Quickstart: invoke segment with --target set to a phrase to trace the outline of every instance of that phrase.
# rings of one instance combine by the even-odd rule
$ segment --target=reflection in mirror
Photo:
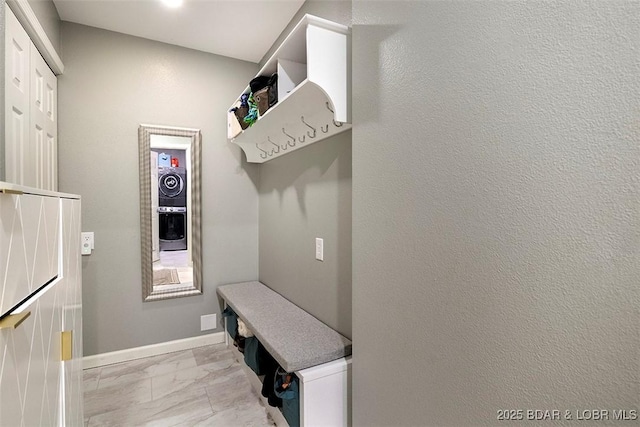
[[[140,203],[143,301],[150,301],[202,294],[200,208],[200,131],[196,129],[141,125],[139,131]]]

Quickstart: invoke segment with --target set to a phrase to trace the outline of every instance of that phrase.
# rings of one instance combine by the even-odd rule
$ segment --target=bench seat
[[[260,282],[254,281],[218,286],[217,293],[236,313],[246,324],[265,348],[287,372],[298,371],[351,355],[352,345],[351,341],[310,314],[303,310]]]

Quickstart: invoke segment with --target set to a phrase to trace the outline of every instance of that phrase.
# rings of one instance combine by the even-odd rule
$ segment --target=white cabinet
[[[300,423],[301,427],[344,426],[350,425],[351,415],[350,389],[351,385],[351,370],[352,358],[350,356],[295,372],[300,381]]]
[[[58,275],[59,263],[58,255],[59,247],[59,203],[58,198],[27,194],[20,195],[2,194],[0,198],[0,221],[2,225],[0,244],[0,283],[12,284],[4,287],[0,299],[0,314],[5,313],[13,308],[45,284]]]
[[[81,248],[81,203],[78,198],[60,198],[61,204],[62,241],[61,249],[62,253],[62,273],[61,294],[58,304],[61,314],[62,331],[71,332],[71,343],[67,360],[63,361],[63,371],[61,381],[61,396],[63,396],[64,420],[60,425],[69,426],[82,426],[84,422],[83,403],[83,386],[82,359],[83,355],[82,346],[82,279]]]
[[[0,182],[0,293],[0,406],[0,426],[81,426],[83,422],[82,389],[82,329],[80,231],[80,202],[79,197],[8,184]],[[65,342],[62,336],[73,338]]]
[[[49,190],[57,190],[57,79],[13,13],[9,8],[5,8],[5,106],[5,153],[6,181],[18,184]]]
[[[252,126],[240,132],[236,119],[232,114],[228,114],[228,137],[242,148],[249,162],[262,163],[324,139],[351,128],[350,85],[350,31],[348,27],[310,15],[305,15],[261,69],[257,76],[268,76],[278,72],[278,103],[267,110]],[[248,86],[243,93],[249,93]],[[231,108],[239,104],[237,100]]]

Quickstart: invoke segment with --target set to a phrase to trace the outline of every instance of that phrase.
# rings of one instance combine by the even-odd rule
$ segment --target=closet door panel
[[[57,190],[57,170],[56,166],[57,140],[57,79],[35,47],[31,48],[30,109],[30,131],[31,145],[34,151],[34,161],[33,168],[35,175],[35,187],[55,191]]]
[[[5,8],[5,24],[6,28],[5,39],[5,121],[6,127],[4,136],[5,142],[6,181],[24,185],[35,185],[29,178],[33,175],[31,156],[32,151],[29,145],[29,132],[30,124],[29,120],[30,64],[30,53],[32,42],[10,9]]]

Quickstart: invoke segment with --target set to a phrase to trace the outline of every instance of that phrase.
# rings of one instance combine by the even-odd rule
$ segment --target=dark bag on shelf
[[[249,85],[252,93],[254,93],[254,94],[268,85],[270,77],[268,76],[258,76],[256,77],[250,81]]]

